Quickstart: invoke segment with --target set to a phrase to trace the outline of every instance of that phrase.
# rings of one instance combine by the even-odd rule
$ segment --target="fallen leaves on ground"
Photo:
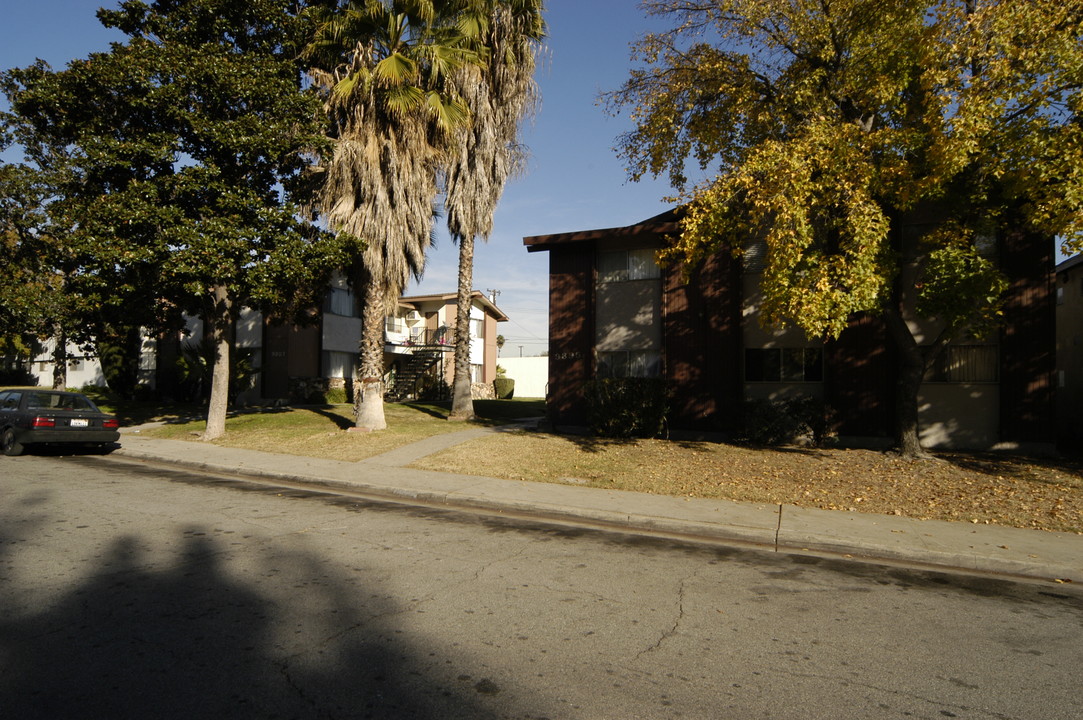
[[[514,479],[582,484],[597,487],[692,497],[715,498],[934,519],[1083,533],[1083,463],[988,453],[941,452],[922,460],[908,460],[889,452],[863,449],[759,448],[718,443],[653,440],[622,441],[522,432],[483,438],[419,461],[418,467]]]

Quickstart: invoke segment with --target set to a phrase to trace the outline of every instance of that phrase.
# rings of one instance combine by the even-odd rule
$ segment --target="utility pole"
[[[501,291],[496,289],[487,289],[486,291],[488,294],[490,301],[495,305],[498,297],[501,293]]]
[[[518,346],[519,350],[519,357],[522,358],[523,356],[523,346],[521,345]]]

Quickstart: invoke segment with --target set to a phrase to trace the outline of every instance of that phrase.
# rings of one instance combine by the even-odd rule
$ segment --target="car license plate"
[[[70,423],[70,427],[87,427],[89,423],[87,419],[72,419]]]

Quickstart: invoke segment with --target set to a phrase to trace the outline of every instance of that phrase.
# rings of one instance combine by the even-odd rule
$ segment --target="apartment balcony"
[[[423,328],[410,328],[399,331],[385,330],[385,352],[399,354],[413,354],[421,350],[433,352],[452,352],[454,348],[454,329],[447,327],[442,327],[434,330]]]

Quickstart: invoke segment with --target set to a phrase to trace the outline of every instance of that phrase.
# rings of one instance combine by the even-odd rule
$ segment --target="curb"
[[[711,501],[490,478],[408,469],[391,463],[415,454],[390,452],[378,462],[375,458],[342,466],[363,471],[396,471],[403,485],[369,481],[355,474],[348,480],[295,471],[281,471],[245,464],[228,465],[204,459],[180,459],[128,446],[115,451],[116,459],[148,462],[248,480],[297,485],[381,501],[495,515],[710,544],[731,545],[772,552],[827,557],[877,564],[901,565],[922,570],[986,575],[1016,580],[1083,584],[1083,536],[1002,527],[985,526],[784,506]],[[1066,543],[1055,555],[1066,556],[1067,562],[1048,557],[1050,546]]]

